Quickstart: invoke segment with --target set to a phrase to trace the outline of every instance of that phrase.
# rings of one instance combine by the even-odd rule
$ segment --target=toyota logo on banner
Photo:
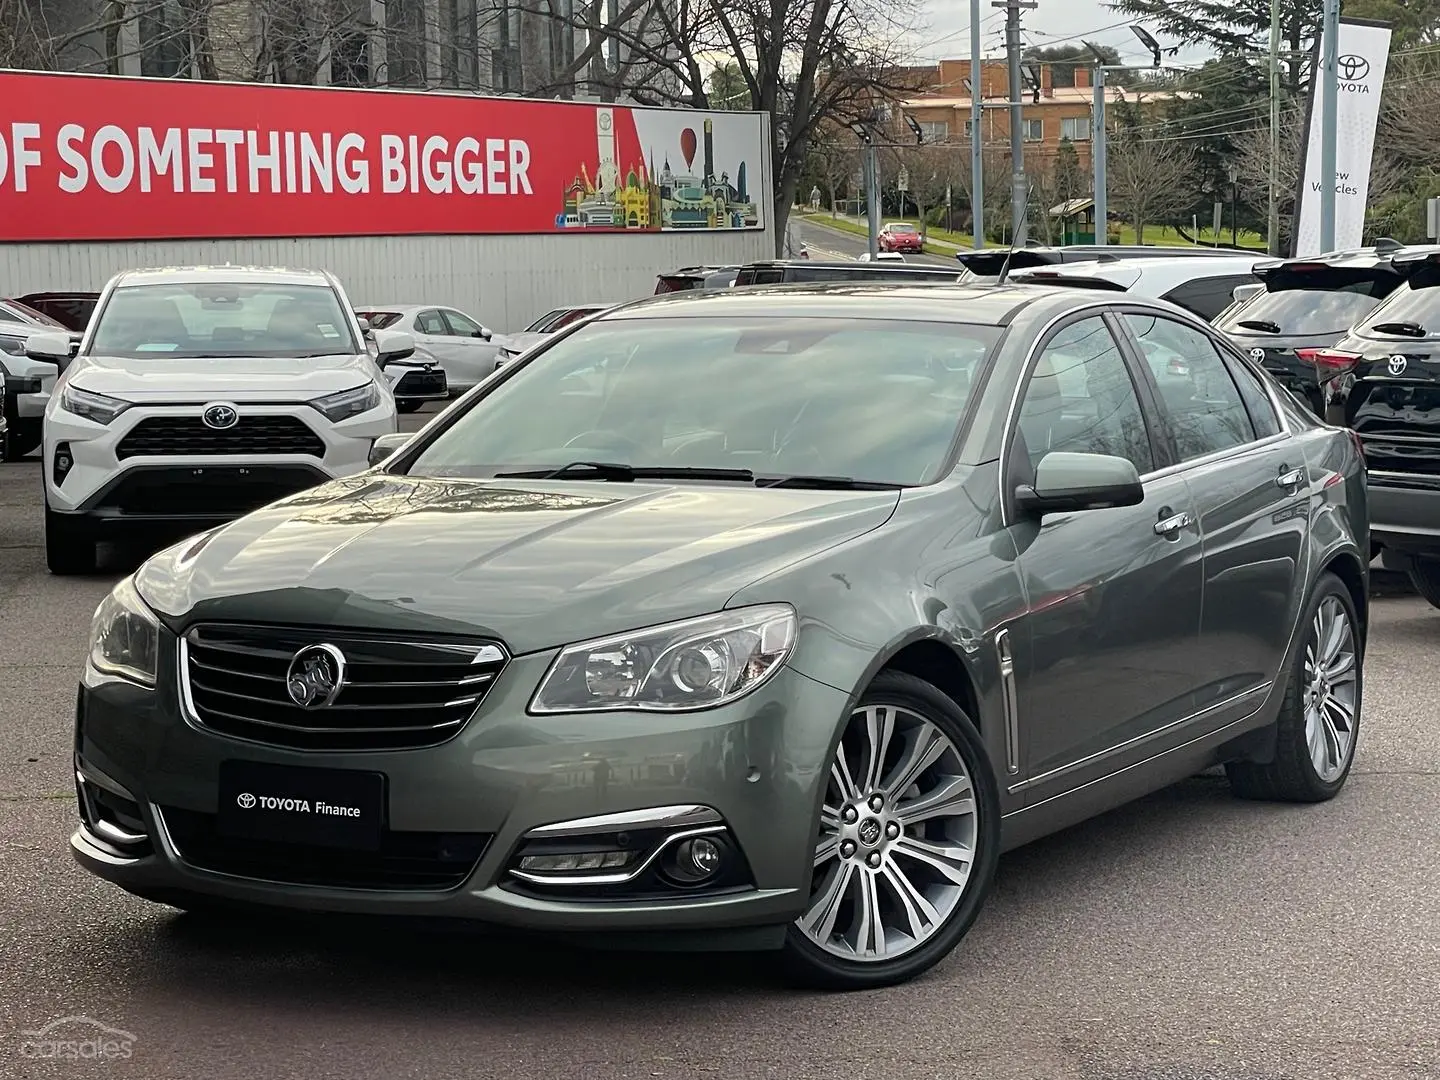
[[[1347,82],[1361,82],[1370,74],[1370,63],[1364,56],[1352,54],[1342,56],[1337,59],[1337,72],[1340,79]]]

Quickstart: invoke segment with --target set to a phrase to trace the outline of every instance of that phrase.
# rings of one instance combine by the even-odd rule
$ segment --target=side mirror
[[[1262,283],[1251,283],[1237,286],[1232,291],[1232,300],[1237,303],[1243,302],[1266,289]]]
[[[381,463],[390,457],[411,438],[411,433],[392,433],[377,437],[373,441],[368,454],[368,465],[372,467]]]
[[[493,332],[488,328],[482,326],[476,334],[477,337],[484,341],[488,342],[492,340]]]
[[[25,343],[26,354],[32,359],[59,364],[67,361],[72,357],[71,340],[69,334],[62,332],[43,332],[29,336]]]
[[[358,316],[357,321],[362,334],[369,335],[372,331],[372,327],[370,321],[366,318]]]
[[[1143,487],[1133,462],[1119,457],[1083,453],[1053,452],[1046,455],[1037,466],[1034,485],[1022,485],[1017,492],[1017,502],[1022,511],[1037,517],[1047,513],[1064,513],[1136,505],[1144,500]]]
[[[410,358],[416,352],[416,345],[413,336],[407,332],[382,330],[372,333],[376,346],[376,363],[382,367],[391,362]]]

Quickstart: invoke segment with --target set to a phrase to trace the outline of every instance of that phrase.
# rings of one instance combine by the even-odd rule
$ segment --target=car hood
[[[540,332],[521,332],[507,335],[495,335],[492,339],[492,344],[518,355],[549,336]]]
[[[743,586],[883,525],[898,504],[898,491],[843,492],[760,489],[739,485],[675,486],[651,483],[460,481],[368,473],[326,484],[282,501],[153,557],[137,574],[140,592],[157,611],[178,621],[228,620],[494,636],[516,655],[722,609]]]
[[[120,359],[86,355],[77,359],[67,370],[67,381],[78,388],[131,401],[159,397],[175,400],[206,400],[220,398],[233,401],[290,399],[306,400],[358,386],[375,377],[377,368],[368,356],[343,355],[309,358]]]

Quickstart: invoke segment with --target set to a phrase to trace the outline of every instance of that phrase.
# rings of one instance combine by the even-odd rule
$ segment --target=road
[[[146,1080],[429,1080],[440,1077],[774,1080],[985,1077],[989,1080],[1412,1080],[1440,1076],[1440,696],[1435,691],[1440,615],[1410,595],[1376,599],[1363,738],[1355,773],[1341,798],[1317,807],[1258,806],[1231,799],[1221,778],[1204,776],[1004,858],[994,898],[964,945],[929,976],[902,988],[847,998],[783,990],[755,957],[575,953],[518,939],[450,938],[330,921],[318,929],[240,921],[217,925],[142,902],[78,870],[65,844],[75,822],[70,767],[74,691],[91,611],[136,555],[124,553],[96,578],[56,580],[43,569],[39,465],[34,461],[0,467],[0,924],[0,1078],[136,1077]],[[80,1015],[134,1037],[129,1058],[101,1063],[39,1060],[23,1055],[24,1031]]]
[[[809,219],[798,219],[800,236],[810,250],[811,258],[837,257],[843,259],[854,259],[868,250],[867,240],[852,233],[824,226]],[[955,267],[959,274],[959,265],[953,256],[926,255],[906,255],[906,261]]]

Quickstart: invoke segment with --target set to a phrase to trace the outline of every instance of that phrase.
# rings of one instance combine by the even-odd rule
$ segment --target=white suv
[[[364,333],[339,282],[327,272],[227,267],[128,271],[113,278],[103,291],[75,358],[66,367],[46,408],[43,439],[47,563],[53,574],[85,573],[96,568],[96,543],[123,530],[200,531],[327,480],[365,470],[374,438],[398,431],[396,401],[376,362],[405,358],[415,349],[410,335],[375,330],[376,359],[367,350]],[[69,339],[57,334],[31,336],[26,351],[38,360],[69,352]]]

